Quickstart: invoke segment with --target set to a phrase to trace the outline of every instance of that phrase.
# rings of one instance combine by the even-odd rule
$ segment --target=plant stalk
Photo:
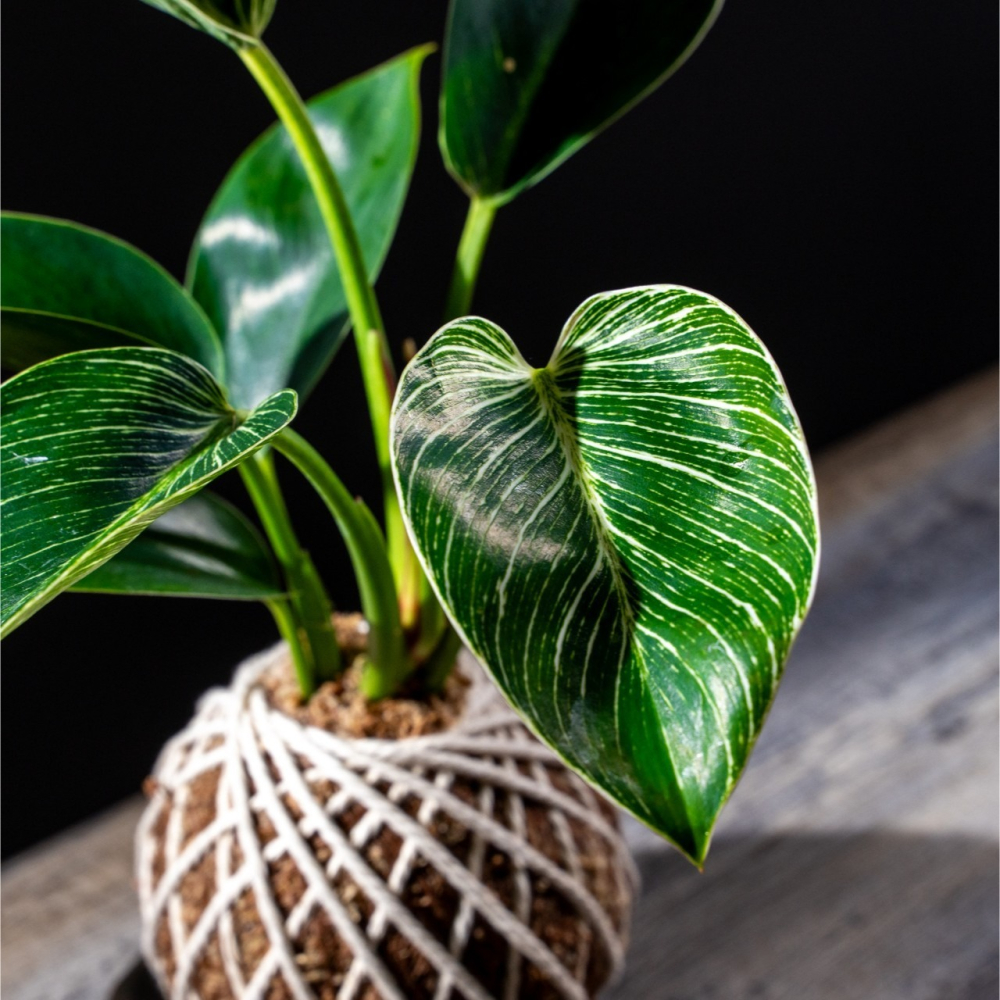
[[[310,657],[303,648],[294,614],[287,598],[275,598],[264,601],[271,613],[277,626],[279,633],[288,645],[295,675],[301,692],[304,698],[308,698],[315,689],[314,674]]]
[[[433,692],[442,690],[447,680],[455,666],[462,643],[457,633],[448,623],[443,632],[436,647],[421,668],[423,682],[427,689]]]
[[[319,682],[335,677],[341,671],[341,657],[332,623],[332,607],[311,558],[301,547],[291,525],[270,454],[259,452],[239,466],[241,475],[283,572],[289,595],[289,602],[283,619],[272,609],[283,635],[289,643],[298,680],[304,697],[309,697]],[[287,616],[291,616],[295,641],[290,640],[287,632]]]
[[[457,251],[443,321],[448,322],[469,312],[488,240],[498,205],[493,201],[472,197]],[[454,665],[460,642],[444,615],[440,605],[425,575],[421,572],[419,580],[419,632],[414,648],[414,657],[423,663],[422,670],[426,684],[433,690],[440,689]]]
[[[266,95],[291,137],[307,175],[329,235],[343,285],[354,332],[373,431],[381,479],[388,550],[402,604],[417,602],[416,595],[404,592],[416,586],[412,572],[408,572],[409,546],[392,479],[389,449],[389,415],[395,388],[395,374],[375,293],[369,278],[358,237],[336,174],[319,140],[302,99],[270,51],[261,43],[238,50],[238,54]]]
[[[362,611],[369,625],[369,656],[372,666],[362,676],[362,691],[368,699],[375,699],[393,695],[412,667],[405,645],[392,569],[389,563],[384,536],[370,511],[360,498],[354,498],[318,452],[296,432],[286,428],[274,440],[274,446],[305,475],[324,501],[334,518],[346,543],[358,585]]]
[[[445,309],[445,322],[467,314],[470,308],[484,253],[497,208],[496,203],[490,200],[472,197],[457,252]]]

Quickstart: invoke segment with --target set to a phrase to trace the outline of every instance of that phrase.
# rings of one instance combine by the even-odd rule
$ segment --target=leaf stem
[[[423,682],[426,688],[431,691],[440,691],[456,665],[457,658],[462,645],[461,640],[456,631],[448,624],[440,638],[438,644],[421,668]]]
[[[457,251],[444,314],[445,323],[468,313],[498,205],[493,200],[472,197]],[[425,682],[432,691],[440,688],[453,668],[460,642],[447,620],[425,575],[421,572],[419,580],[419,614],[420,630],[414,649],[415,658],[419,661],[426,657],[424,672]]]
[[[288,612],[292,617],[298,643],[289,642],[303,696],[309,698],[318,682],[335,677],[341,671],[341,657],[332,623],[332,608],[318,573],[307,552],[302,549],[292,527],[280,488],[270,453],[259,452],[239,466],[241,475],[283,572],[290,597]]]
[[[301,97],[268,48],[261,43],[236,50],[266,95],[291,137],[307,175],[329,235],[343,285],[354,332],[373,431],[381,479],[388,548],[395,579],[402,589],[412,575],[406,572],[409,542],[405,532],[392,478],[389,450],[389,415],[395,387],[395,374],[375,293],[369,278],[357,233],[335,171],[320,142]]]
[[[472,197],[457,252],[445,309],[445,322],[467,314],[471,304],[487,241],[490,234],[497,207],[495,201]]]
[[[310,697],[315,688],[311,661],[301,642],[294,614],[287,598],[275,598],[264,601],[275,620],[279,633],[288,645],[296,678],[304,698]]]
[[[296,432],[286,428],[274,441],[274,446],[303,473],[323,499],[334,518],[346,543],[358,584],[362,610],[369,625],[369,654],[371,666],[362,677],[362,690],[367,698],[376,699],[392,695],[411,670],[411,661],[407,654],[396,596],[394,577],[389,563],[384,536],[370,511],[360,498],[354,498],[318,452]]]

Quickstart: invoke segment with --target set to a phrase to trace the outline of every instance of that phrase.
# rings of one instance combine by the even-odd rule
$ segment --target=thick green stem
[[[445,322],[468,313],[471,304],[487,241],[491,230],[497,207],[493,201],[472,197],[456,256],[444,316]]]
[[[408,569],[409,547],[392,479],[389,449],[389,415],[395,387],[395,375],[374,290],[369,279],[360,244],[339,181],[314,129],[303,101],[280,66],[266,47],[260,44],[238,50],[240,57],[263,90],[291,137],[308,177],[331,241],[344,289],[355,337],[373,430],[381,478],[389,556],[403,605],[409,598],[415,605],[417,596],[405,594],[405,589],[414,587]]]
[[[375,519],[361,500],[353,497],[319,453],[298,434],[286,428],[274,440],[274,446],[305,475],[324,501],[334,518],[346,543],[358,584],[362,609],[370,627],[369,642],[370,667],[362,677],[363,694],[372,699],[385,697],[394,693],[410,671],[411,663],[405,646],[392,569],[388,560],[385,540]]]
[[[292,616],[297,643],[289,642],[303,697],[310,697],[318,681],[334,678],[341,670],[340,653],[332,623],[332,608],[311,558],[301,547],[291,525],[270,454],[259,452],[240,466],[240,472],[283,572],[289,593],[288,613]]]

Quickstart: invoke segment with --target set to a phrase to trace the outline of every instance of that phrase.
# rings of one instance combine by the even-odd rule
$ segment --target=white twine
[[[282,643],[242,664],[229,688],[208,691],[190,725],[164,747],[153,773],[158,783],[136,833],[143,954],[170,1000],[187,1000],[198,991],[192,979],[206,947],[216,937],[231,993],[240,1000],[263,1000],[274,977],[281,976],[295,1000],[315,1000],[297,962],[295,940],[311,916],[322,910],[354,956],[338,991],[338,1000],[353,1000],[368,982],[387,1000],[407,1000],[377,950],[390,925],[409,940],[438,972],[435,1000],[446,1000],[456,988],[469,1000],[516,1000],[525,960],[540,969],[567,1000],[588,1000],[584,980],[590,954],[585,931],[575,969],[567,969],[530,926],[532,876],[546,879],[570,901],[606,950],[616,975],[623,960],[628,928],[616,929],[599,901],[588,891],[569,819],[588,825],[607,845],[625,920],[638,876],[622,839],[596,808],[596,794],[529,734],[473,660],[463,655],[462,671],[471,681],[462,718],[447,732],[398,740],[341,738],[293,720],[269,705],[257,679],[288,655]],[[424,859],[455,889],[459,903],[447,944],[440,942],[400,900],[416,860]],[[511,946],[501,994],[494,996],[461,964],[477,915],[499,933]],[[232,910],[240,896],[250,888],[270,947],[246,982],[242,976]],[[180,891],[183,880],[210,852],[214,853],[216,893],[192,928],[184,928]],[[218,771],[214,819],[184,845],[182,822],[190,781]],[[307,888],[285,919],[270,888],[268,864],[286,855],[293,861]],[[525,799],[545,806],[565,863],[559,866],[527,841]],[[507,854],[514,871],[514,896],[511,910],[480,880],[488,846]],[[386,880],[369,865],[361,850],[385,827],[402,840],[398,855]],[[465,865],[428,829],[439,811],[464,826],[472,838]],[[374,907],[365,927],[358,926],[339,898],[332,881],[340,871],[349,876]],[[476,780],[481,787],[475,806],[450,790],[456,777]],[[165,923],[175,967],[171,979],[156,946],[157,930]],[[346,833],[333,818],[355,803],[364,808],[364,816]],[[276,837],[262,845],[255,828],[254,814],[266,815]],[[548,768],[562,769],[579,798],[554,786]],[[507,796],[506,826],[492,815],[498,788]],[[338,789],[323,802],[316,797],[315,785],[325,779]],[[398,804],[414,794],[422,800],[415,819]],[[321,863],[308,839],[319,836],[331,854]],[[156,856],[163,858],[163,874],[154,880]],[[169,811],[165,831],[156,832],[165,809]],[[298,806],[298,818],[287,809],[286,796]],[[388,784],[384,795],[374,784]]]

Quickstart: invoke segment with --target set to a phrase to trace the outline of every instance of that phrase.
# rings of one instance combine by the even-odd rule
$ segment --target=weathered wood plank
[[[0,929],[3,945],[3,961],[0,967],[0,993],[9,1000],[106,1000],[113,985],[137,959],[138,913],[132,878],[132,838],[143,802],[136,796],[90,821],[68,831],[6,863],[2,870],[2,903]]]
[[[825,556],[815,608],[798,642],[775,708],[745,777],[724,814],[705,875],[699,875],[649,831],[628,820],[625,828],[645,878],[626,975],[607,999],[697,1000],[701,998],[975,1000],[997,996],[997,379],[990,372],[824,456],[818,467]],[[131,835],[139,803],[132,801],[12,862],[3,869],[4,1000],[101,1000],[134,958],[137,929],[131,885]]]

